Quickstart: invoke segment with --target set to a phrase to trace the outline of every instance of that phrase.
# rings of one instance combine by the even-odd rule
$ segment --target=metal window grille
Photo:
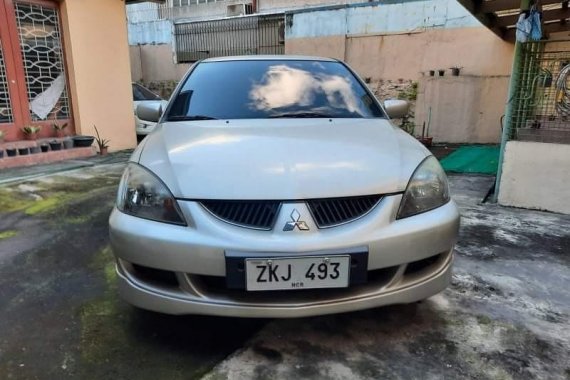
[[[521,46],[523,50],[518,83],[511,101],[514,108],[511,124],[510,138],[518,140],[557,143],[570,143],[570,41],[563,42],[532,42],[526,43]]]
[[[58,13],[56,9],[40,5],[17,2],[15,6],[19,38],[23,60],[28,98],[31,104],[30,114],[33,120],[54,119],[69,119],[69,101],[66,83]],[[39,101],[46,104],[40,105],[49,108],[52,102],[49,96],[59,96],[47,117],[40,117],[32,110]],[[64,83],[63,90],[60,94],[52,86],[58,78],[63,78]],[[40,94],[44,94],[43,98],[37,98]]]
[[[0,40],[0,123],[9,123],[13,122],[13,118],[11,104],[8,87],[8,83],[2,45]]]
[[[228,19],[182,23],[175,24],[175,44],[178,63],[198,61],[203,58],[237,55],[284,54],[284,14],[277,15],[266,15],[239,17]]]

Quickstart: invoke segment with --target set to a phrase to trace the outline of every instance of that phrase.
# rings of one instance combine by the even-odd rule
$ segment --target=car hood
[[[196,199],[256,199],[289,200],[392,193],[404,191],[413,172],[429,152],[413,138],[383,119],[264,119],[260,120],[249,120],[182,122],[160,124],[146,140],[141,152],[136,152],[134,156],[139,158],[139,163],[158,175],[177,198]]]

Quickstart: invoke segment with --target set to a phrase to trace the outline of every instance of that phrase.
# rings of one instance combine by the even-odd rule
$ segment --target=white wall
[[[506,146],[499,196],[499,201],[501,205],[545,210],[570,214],[570,145],[531,142],[509,141]]]

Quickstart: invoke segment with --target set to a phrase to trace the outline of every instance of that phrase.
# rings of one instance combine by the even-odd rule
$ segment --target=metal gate
[[[518,83],[513,98],[508,100],[514,105],[511,123],[506,124],[512,126],[509,137],[516,140],[558,143],[570,143],[570,41],[542,42],[530,42],[522,45],[523,52],[521,60]]]
[[[191,62],[206,58],[223,56],[242,55],[284,54],[284,14],[276,15],[258,15],[208,21],[176,23],[174,27],[176,55],[178,63]]]

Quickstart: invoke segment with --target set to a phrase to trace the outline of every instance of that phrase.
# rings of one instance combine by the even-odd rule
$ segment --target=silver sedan
[[[445,289],[450,280],[454,245],[458,236],[459,216],[455,203],[450,198],[447,179],[437,160],[416,140],[390,123],[389,117],[401,117],[407,106],[400,101],[386,102],[383,107],[353,71],[342,62],[330,59],[287,56],[259,56],[210,59],[195,64],[181,82],[164,110],[160,103],[138,106],[139,118],[159,123],[133,154],[122,178],[115,207],[110,218],[111,243],[117,262],[120,295],[134,306],[170,314],[200,314],[247,317],[297,317],[344,312],[425,299]]]

